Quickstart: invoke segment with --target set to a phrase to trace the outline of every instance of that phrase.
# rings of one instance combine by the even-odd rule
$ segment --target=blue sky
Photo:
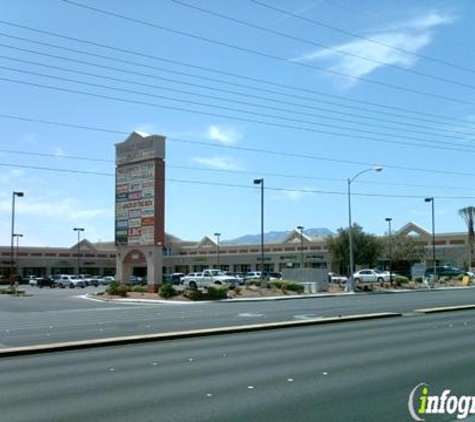
[[[167,136],[166,231],[181,238],[198,240],[219,231],[224,240],[260,231],[260,190],[251,183],[256,178],[265,178],[265,231],[294,229],[297,225],[334,229],[348,225],[347,179],[366,169],[380,164],[385,170],[363,174],[352,183],[353,220],[369,232],[382,235],[387,229],[386,217],[392,217],[395,230],[410,221],[431,230],[431,209],[424,197],[435,197],[436,231],[446,232],[466,230],[457,210],[475,204],[474,167],[475,114],[473,49],[475,4],[470,1],[415,1],[285,0],[201,1],[195,0],[123,1],[0,0],[0,244],[10,244],[12,191],[25,191],[25,197],[17,199],[16,232],[24,234],[21,244],[36,246],[69,246],[76,242],[74,227],[85,227],[85,235],[90,241],[112,240],[114,223],[114,144],[123,141],[133,129]],[[69,127],[62,124],[101,129],[88,130]]]

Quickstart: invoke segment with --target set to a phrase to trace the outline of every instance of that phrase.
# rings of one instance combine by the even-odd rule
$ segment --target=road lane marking
[[[138,343],[165,341],[226,334],[242,333],[266,330],[300,327],[365,320],[398,317],[403,315],[400,313],[396,313],[391,312],[387,313],[361,314],[333,317],[321,318],[302,320],[296,320],[277,322],[212,328],[173,332],[136,335],[108,338],[53,343],[28,346],[15,347],[0,349],[0,358],[5,357],[43,353],[76,350],[118,345],[127,345]]]

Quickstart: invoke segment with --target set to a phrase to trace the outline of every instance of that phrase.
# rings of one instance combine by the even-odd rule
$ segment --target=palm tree
[[[474,246],[475,233],[474,230],[475,210],[475,206],[469,206],[459,210],[458,213],[464,220],[467,226],[467,233],[469,248],[469,267],[472,268],[472,262]]]

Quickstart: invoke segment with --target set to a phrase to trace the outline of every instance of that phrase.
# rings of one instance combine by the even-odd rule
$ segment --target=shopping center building
[[[309,268],[326,268],[338,272],[339,268],[333,263],[326,247],[326,238],[319,236],[311,237],[298,230],[294,230],[278,241],[264,244],[263,251],[260,244],[234,244],[218,241],[207,235],[199,241],[186,241],[165,233],[165,154],[166,138],[158,135],[150,135],[133,131],[124,142],[116,144],[115,238],[112,242],[93,243],[85,239],[70,247],[0,247],[0,276],[6,278],[12,270],[23,277],[56,274],[71,274],[112,275],[125,282],[130,275],[148,276],[148,284],[153,292],[161,282],[164,274],[197,272],[207,268],[219,268],[226,271],[237,272],[259,271],[279,272],[283,269],[303,266]],[[466,265],[469,253],[466,233],[438,233],[435,237],[435,257],[438,264]],[[408,223],[397,232],[412,237],[427,249],[426,261],[421,264],[432,265],[432,233],[413,223]],[[389,257],[381,257],[381,265],[386,268]]]
[[[119,251],[113,242],[93,243],[84,238],[79,243],[66,248],[54,247],[35,247],[21,246],[14,249],[14,258],[19,274],[25,277],[32,275],[65,274],[81,273],[95,275],[115,275]],[[199,241],[185,241],[166,233],[166,247],[162,247],[163,259],[163,274],[196,272],[208,268],[220,268],[226,271],[240,272],[261,270],[261,244],[228,244],[224,241],[218,245],[217,241],[210,236],[206,236]],[[325,245],[325,237],[310,237],[295,229],[282,240],[264,244],[264,271],[277,272],[289,267],[299,267],[302,260],[305,267],[327,267],[329,271],[338,269],[331,263],[331,258]],[[441,265],[447,264],[463,266],[467,263],[469,254],[466,232],[457,233],[437,233],[435,237],[436,262]],[[413,237],[427,248],[426,260],[423,264],[432,265],[432,233],[413,223],[408,223],[396,232]],[[0,250],[0,275],[5,277],[9,274],[11,251],[10,246],[2,246]],[[132,264],[134,276],[146,276],[146,262],[138,259]]]

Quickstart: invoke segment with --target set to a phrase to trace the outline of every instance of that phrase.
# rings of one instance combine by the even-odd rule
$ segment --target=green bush
[[[114,295],[124,297],[126,297],[128,292],[130,291],[130,286],[121,283],[117,281],[113,281],[115,282],[112,282],[108,285],[106,290],[109,295]]]
[[[296,282],[282,282],[282,287],[281,287],[284,292],[288,290],[291,291],[299,293],[303,293],[304,291],[304,285]]]
[[[225,299],[227,298],[228,288],[223,286],[209,286],[206,293],[206,299],[213,300]]]
[[[133,286],[132,288],[132,292],[141,293],[147,293],[148,291],[148,290],[146,286]]]
[[[188,288],[184,290],[183,295],[187,298],[193,301],[205,300],[204,294],[201,291],[197,289]]]
[[[172,284],[168,283],[163,283],[159,290],[159,294],[161,297],[166,299],[171,298],[177,295],[178,293],[174,288]]]
[[[272,288],[278,289],[282,289],[283,286],[285,282],[284,282],[280,280],[275,280],[277,281],[273,281],[269,282],[269,286]]]
[[[421,276],[417,276],[419,277],[416,277],[412,280],[416,283],[423,283],[424,278]]]
[[[394,282],[399,286],[404,283],[408,283],[409,281],[410,280],[406,277],[402,276],[397,276],[394,278]]]
[[[260,279],[249,279],[251,280],[246,280],[246,284],[249,286],[254,286],[261,287],[261,283],[262,284]]]

